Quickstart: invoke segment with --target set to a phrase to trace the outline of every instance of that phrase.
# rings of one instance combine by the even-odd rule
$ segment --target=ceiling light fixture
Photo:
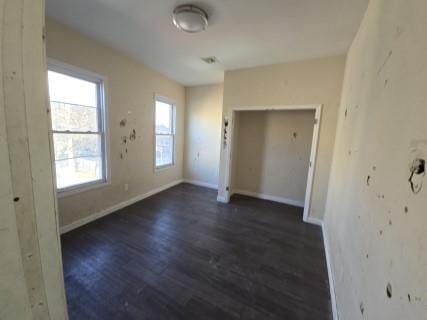
[[[196,6],[187,4],[185,5],[181,5],[175,8],[173,12],[173,22],[176,27],[180,30],[189,33],[196,33],[201,32],[207,29],[208,23],[208,16],[206,12],[202,9]]]

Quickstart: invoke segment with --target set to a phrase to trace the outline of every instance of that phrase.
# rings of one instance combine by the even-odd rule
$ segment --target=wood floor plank
[[[302,209],[286,205],[239,195],[233,196],[229,205],[216,202],[216,191],[187,184],[181,184],[66,234],[61,237],[66,290],[70,319],[103,319],[264,319],[268,320],[285,319],[296,320],[331,319],[329,288],[321,228],[302,223]]]

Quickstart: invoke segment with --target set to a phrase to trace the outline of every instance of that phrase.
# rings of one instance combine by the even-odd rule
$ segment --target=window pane
[[[76,158],[60,160],[55,161],[56,165],[56,170],[57,188],[60,189],[102,179],[102,157],[85,157],[83,158]]]
[[[90,157],[97,156],[101,155],[101,136],[98,134],[74,134],[58,133],[54,133],[54,138],[55,160],[70,158],[81,157]]]
[[[72,104],[53,102],[51,102],[52,126],[54,131],[77,131],[88,132],[86,131],[97,132],[98,130],[98,118],[97,109],[93,107],[80,106]]]
[[[171,135],[156,135],[156,167],[159,167],[173,164],[173,136]]]
[[[156,101],[156,119],[155,123],[156,127],[156,133],[161,134],[172,134],[172,106],[169,104],[158,101]]]
[[[97,134],[72,134],[56,133],[53,135],[54,141],[54,146],[56,166],[57,183],[58,189],[78,184],[103,179],[103,171],[101,135]]]
[[[63,74],[51,71],[48,71],[49,90],[50,100],[58,102],[63,102],[80,105],[96,107],[97,105],[97,85],[96,83],[80,79]]]

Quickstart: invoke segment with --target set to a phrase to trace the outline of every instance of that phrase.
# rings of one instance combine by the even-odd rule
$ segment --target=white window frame
[[[154,170],[155,172],[170,168],[175,166],[176,160],[176,104],[173,100],[161,95],[155,94],[154,97],[154,117],[153,121],[154,127],[154,145],[153,156]],[[157,101],[165,103],[171,105],[172,109],[171,116],[172,116],[171,123],[172,134],[158,134],[156,131],[156,103]],[[173,143],[172,146],[173,150],[172,151],[172,163],[160,166],[157,166],[156,161],[156,137],[159,135],[172,136]]]
[[[101,137],[102,158],[103,170],[101,179],[67,187],[60,189],[56,188],[57,194],[59,198],[90,190],[96,188],[103,187],[111,184],[110,160],[109,155],[108,113],[107,111],[106,88],[106,77],[100,75],[90,71],[62,62],[54,59],[48,58],[47,62],[48,70],[70,76],[75,78],[92,82],[97,84],[98,104],[98,113],[99,133]],[[56,185],[56,165],[53,140],[53,135],[55,132],[51,124],[51,134],[52,156],[55,172],[55,187]],[[49,96],[49,111],[51,107],[51,101]],[[85,132],[69,132],[72,133],[85,134]],[[58,131],[62,133],[65,131]]]

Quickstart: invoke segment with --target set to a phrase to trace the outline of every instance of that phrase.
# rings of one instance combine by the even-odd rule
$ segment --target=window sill
[[[175,167],[175,164],[168,164],[170,165],[165,165],[157,167],[154,168],[154,171],[157,172],[166,171],[164,170],[170,169]]]
[[[106,181],[102,180],[100,181],[96,181],[80,185],[73,187],[66,188],[61,190],[57,190],[57,197],[59,198],[63,198],[67,197],[81,193],[95,189],[101,188],[104,187],[111,185],[111,181]]]

